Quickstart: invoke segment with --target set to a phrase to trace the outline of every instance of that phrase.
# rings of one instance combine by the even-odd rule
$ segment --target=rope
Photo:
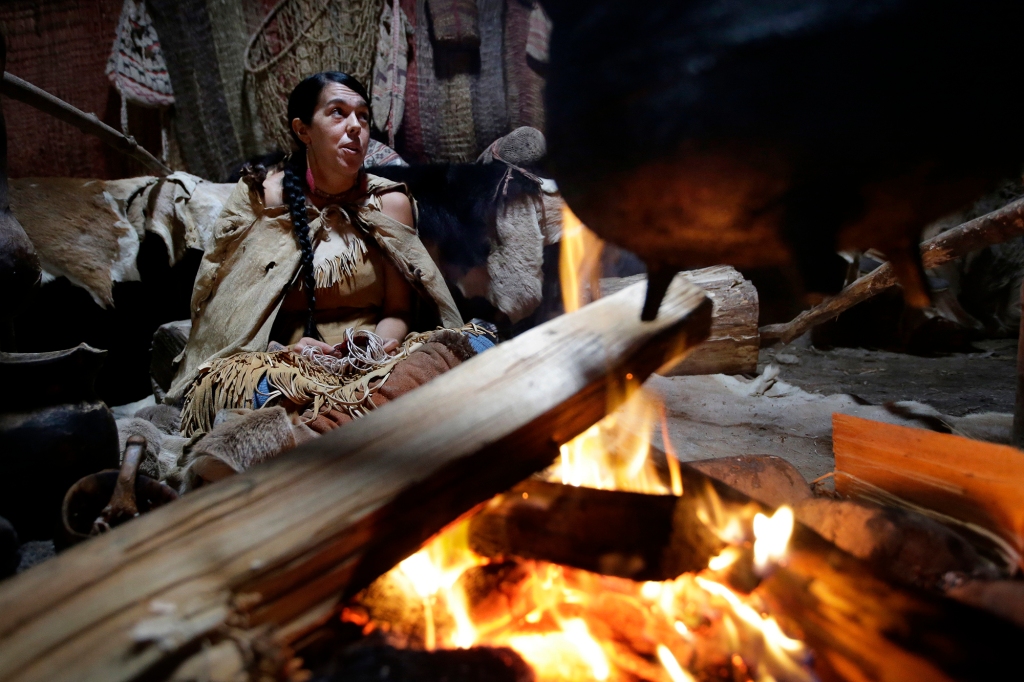
[[[333,375],[343,377],[355,373],[362,374],[383,366],[393,361],[395,357],[384,350],[385,340],[373,332],[349,328],[345,332],[347,355],[342,357],[325,354],[319,347],[307,346],[302,351],[302,355]]]
[[[498,198],[499,190],[503,198],[507,196],[508,185],[512,177],[513,171],[517,171],[525,177],[535,183],[539,188],[543,183],[543,179],[519,166],[504,159],[500,154],[498,150],[499,144],[505,138],[499,138],[490,145],[489,151],[494,159],[502,163],[506,166],[506,170],[501,180],[495,190],[494,199]]]

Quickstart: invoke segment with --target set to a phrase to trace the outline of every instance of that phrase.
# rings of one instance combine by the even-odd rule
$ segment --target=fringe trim
[[[317,289],[328,289],[343,281],[349,281],[354,280],[356,269],[366,261],[367,247],[363,240],[357,237],[349,239],[345,239],[347,250],[343,253],[326,258],[314,264],[314,276]]]
[[[344,411],[356,418],[376,408],[370,398],[386,381],[395,365],[420,347],[434,332],[409,334],[399,350],[387,364],[366,373],[354,372],[345,377],[338,377],[309,358],[289,351],[261,352],[244,352],[212,361],[200,368],[200,373],[187,392],[181,416],[181,434],[188,437],[209,431],[218,412],[224,409],[253,408],[253,400],[261,380],[265,375],[272,390],[265,406],[272,406],[274,398],[283,398],[304,408],[312,407],[314,420],[324,408]]]

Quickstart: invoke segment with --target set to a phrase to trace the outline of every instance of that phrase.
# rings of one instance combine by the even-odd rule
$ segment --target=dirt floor
[[[857,348],[840,348],[824,351],[816,349],[802,339],[790,345],[761,350],[759,373],[771,362],[781,366],[784,380],[809,392],[824,394],[850,393],[874,404],[911,400],[926,403],[943,413],[958,416],[981,412],[1014,412],[1017,344],[1015,340],[1003,339],[974,343],[979,352],[935,357],[925,357]]]
[[[758,377],[731,377],[723,375],[663,378],[655,375],[645,386],[661,395],[665,403],[672,446],[684,461],[748,454],[776,454],[793,463],[809,481],[833,470],[831,420],[834,413],[850,414],[874,420],[936,430],[997,442],[1008,442],[1015,397],[1016,342],[992,341],[977,344],[979,352],[938,357],[922,357],[881,351],[841,348],[825,351],[813,348],[806,341],[762,351]]]

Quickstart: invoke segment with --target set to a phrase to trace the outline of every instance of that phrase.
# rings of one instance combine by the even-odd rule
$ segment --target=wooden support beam
[[[433,534],[471,508],[551,463],[560,445],[595,423],[620,399],[627,372],[641,380],[705,339],[710,326],[711,304],[700,290],[681,279],[674,282],[655,321],[639,321],[646,286],[637,285],[531,330],[468,361],[441,377],[355,422],[250,471],[205,488],[76,547],[0,585],[0,679],[4,682],[164,679],[203,648],[261,640],[265,663],[289,640],[321,625],[339,598],[351,595],[414,551]]]
[[[1024,234],[1024,199],[1019,199],[1001,208],[937,235],[921,245],[921,255],[924,268],[929,269],[964,256],[983,247],[1008,241]],[[762,347],[780,343],[787,344],[798,338],[815,326],[834,318],[855,305],[871,298],[897,285],[898,281],[892,263],[886,263],[870,273],[861,277],[834,296],[820,304],[802,313],[788,323],[768,325],[760,329]]]
[[[923,590],[893,585],[878,577],[869,565],[844,552],[798,522],[791,540],[786,562],[755,588],[774,608],[773,613],[791,633],[798,635],[815,651],[817,671],[823,680],[882,680],[889,682],[998,679],[1007,655],[1024,634],[1024,630],[989,613]],[[476,551],[490,557],[512,556],[549,561],[633,579],[668,580],[685,571],[701,571],[724,545],[696,518],[699,511],[711,515],[716,508],[727,518],[739,518],[747,528],[754,513],[771,511],[739,492],[681,462],[684,495],[678,498],[589,489],[530,480],[486,505],[470,522],[470,545]],[[734,565],[731,583],[749,588],[755,586],[748,550]]]
[[[904,504],[947,521],[952,520],[969,530],[981,531],[997,541],[1007,562],[1024,566],[1024,452],[1012,447],[982,442],[952,435],[872,421],[835,413],[833,417],[833,443],[836,465],[835,488],[845,495],[876,502]]]
[[[115,149],[135,159],[161,177],[173,172],[166,165],[137,143],[133,137],[127,136],[104,123],[93,113],[85,113],[72,105],[26,81],[4,71],[0,87],[0,93],[12,99],[18,100],[71,125],[86,133],[97,137]]]

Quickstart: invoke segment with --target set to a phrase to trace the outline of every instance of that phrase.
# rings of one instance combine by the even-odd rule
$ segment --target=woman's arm
[[[397,347],[409,332],[409,322],[412,300],[412,288],[402,275],[392,264],[388,263],[385,268],[385,297],[382,318],[376,328],[376,333],[386,340],[385,348],[390,351]],[[411,203],[406,195],[400,192],[390,192],[382,196],[382,208],[385,215],[408,226],[413,226],[413,217]]]

